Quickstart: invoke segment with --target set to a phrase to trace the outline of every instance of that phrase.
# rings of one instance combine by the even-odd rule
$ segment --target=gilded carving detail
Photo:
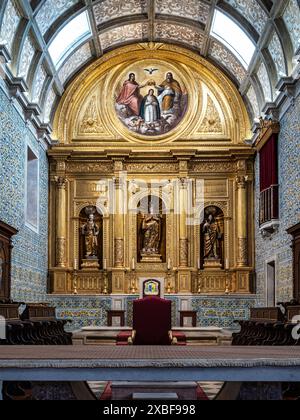
[[[66,186],[67,179],[65,177],[61,177],[61,176],[59,177],[55,177],[55,181],[57,185],[57,188],[63,190],[65,190]]]
[[[237,293],[241,291],[237,266],[245,274],[245,291],[248,286],[250,268],[245,265],[247,256],[247,242],[250,250],[253,237],[251,225],[247,232],[243,251],[238,250],[238,237],[244,238],[244,233],[236,234],[238,227],[238,211],[236,196],[244,194],[243,190],[235,191],[235,180],[237,175],[248,175],[252,179],[252,149],[245,146],[243,140],[248,137],[249,121],[237,91],[224,75],[209,62],[192,52],[170,44],[140,44],[129,46],[110,52],[89,66],[70,84],[58,109],[53,135],[62,142],[49,150],[51,181],[56,176],[57,184],[51,182],[51,197],[66,199],[66,209],[60,213],[61,233],[53,229],[56,222],[55,202],[50,204],[52,241],[50,248],[52,265],[59,263],[53,271],[57,274],[63,272],[63,281],[57,293],[72,293],[72,273],[68,272],[78,254],[80,242],[80,213],[85,206],[99,204],[98,196],[105,201],[103,208],[103,257],[107,264],[107,273],[111,275],[109,293],[130,293],[132,289],[131,279],[135,279],[134,289],[138,288],[139,278],[149,276],[165,278],[168,287],[168,262],[172,265],[170,286],[173,293],[190,293],[193,278],[193,291],[200,293],[223,294],[228,290]],[[144,68],[151,70],[159,67],[147,66],[150,61],[159,66],[161,62],[169,69],[181,75],[189,92],[189,111],[174,131],[155,138],[138,135],[121,126],[115,112],[115,88],[121,77],[138,62],[143,65],[138,80],[142,84]],[[176,186],[181,178],[204,181],[204,207],[217,206],[224,214],[224,258],[229,259],[230,271],[224,268],[204,270],[198,274],[198,259],[201,254],[201,218],[196,212],[196,226],[185,226],[176,205],[186,200],[178,200]],[[146,195],[153,189],[164,202],[167,212],[164,221],[163,237],[164,245],[161,262],[138,262],[139,238],[137,215],[132,212],[122,215],[114,213],[105,195],[110,190],[102,191],[101,181],[110,182],[111,187],[117,187],[117,200],[130,204],[130,210],[145,196],[141,184],[146,182]],[[79,267],[77,287],[79,294],[93,294],[103,291],[103,273],[83,272]],[[179,194],[191,200],[191,207],[201,208],[194,187],[189,195],[179,189]],[[122,171],[127,172],[127,183],[113,183],[114,179],[122,178]],[[58,188],[65,188],[65,177],[68,178],[68,194]],[[155,180],[155,187],[150,186],[151,180]],[[134,264],[136,268],[133,276],[131,269]],[[163,180],[166,187],[158,187]]]
[[[229,285],[231,290],[232,281],[232,277],[229,273],[229,275],[223,273],[215,272],[209,273],[201,272],[198,278],[198,286],[201,285],[201,293],[208,293],[213,291],[216,293],[220,293],[224,294],[227,287]]]
[[[97,113],[97,107],[96,103],[97,101],[96,96],[93,96],[90,101],[86,110],[80,127],[81,131],[85,134],[89,134],[101,132],[104,130],[103,127],[100,122]]]
[[[58,160],[56,166],[56,171],[59,172],[65,172],[66,167],[66,163],[65,160]]]
[[[190,171],[196,173],[227,172],[234,172],[235,168],[234,162],[226,161],[219,162],[215,161],[201,161],[203,162],[196,161],[192,161],[190,164]]]
[[[80,294],[91,293],[98,294],[102,292],[104,283],[103,275],[100,271],[99,273],[93,275],[89,273],[85,274],[83,273],[77,274],[76,278],[77,284],[78,293]]]
[[[188,240],[186,239],[180,239],[180,266],[183,267],[187,267],[188,265]]]
[[[66,171],[70,173],[112,173],[113,171],[113,163],[111,162],[91,162],[86,161],[82,162],[68,162],[66,166]]]
[[[60,267],[65,267],[66,261],[66,239],[64,238],[57,238],[56,243],[56,258],[57,266]]]
[[[175,163],[126,163],[125,166],[126,171],[130,172],[139,173],[163,173],[178,172],[178,162],[173,162]]]
[[[247,171],[247,161],[245,160],[238,160],[237,163],[237,170],[240,171]]]
[[[242,266],[243,267],[247,266],[248,262],[248,242],[247,238],[238,238],[238,266]]]
[[[207,108],[204,120],[203,121],[199,130],[202,133],[218,133],[222,134],[223,132],[223,126],[221,118],[216,106],[211,98],[212,97],[208,97],[208,101]]]
[[[227,200],[225,201],[205,201],[204,206],[207,207],[213,207],[211,206],[219,207],[223,212],[224,213],[224,217],[229,217],[229,204]]]
[[[236,179],[237,184],[239,189],[246,189],[248,178],[249,177],[243,176],[238,176]]]
[[[54,130],[54,136],[64,143],[70,143],[74,140],[83,142],[88,146],[87,140],[90,139],[112,149],[118,148],[118,144],[131,143],[132,148],[139,143],[149,141],[149,137],[128,129],[120,122],[115,109],[115,96],[121,75],[123,80],[129,76],[128,72],[135,71],[139,84],[144,85],[150,78],[144,72],[144,68],[148,70],[162,68],[174,74],[178,80],[182,80],[181,86],[185,86],[189,94],[188,112],[178,126],[170,133],[157,135],[155,140],[158,148],[162,144],[188,139],[198,142],[205,140],[208,134],[214,134],[227,141],[237,144],[249,136],[250,126],[245,108],[236,91],[221,72],[200,57],[177,46],[160,44],[155,44],[158,48],[150,48],[149,44],[138,44],[131,47],[125,47],[106,54],[105,60],[100,59],[82,72],[69,88],[57,112]],[[208,105],[208,110],[203,108],[206,104],[205,94],[209,96]],[[121,38],[117,34],[115,42],[121,42]],[[202,135],[199,129],[203,121]],[[135,69],[142,69],[139,74]],[[220,128],[220,121],[222,126],[222,132]],[[87,85],[86,80],[91,80]],[[127,59],[124,63],[124,55]]]
[[[115,239],[115,266],[118,267],[122,267],[124,264],[124,240],[122,239]]]

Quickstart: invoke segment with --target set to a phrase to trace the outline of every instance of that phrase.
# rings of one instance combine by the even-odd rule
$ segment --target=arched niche
[[[144,243],[145,231],[143,223],[144,220],[152,216],[156,217],[159,221],[160,225],[158,255],[161,256],[160,262],[166,263],[166,216],[167,210],[164,201],[159,197],[155,195],[149,195],[142,198],[139,202],[137,206],[137,259],[139,263],[143,261],[143,255]]]
[[[204,211],[201,216],[201,226],[200,233],[201,231],[200,250],[200,261],[201,269],[209,268],[216,268],[225,269],[225,245],[224,247],[225,232],[224,213],[220,207],[213,205],[205,207]]]
[[[96,224],[99,228],[98,242],[97,251],[97,256],[100,268],[103,269],[103,215],[99,212],[99,208],[94,206],[86,206],[80,211],[79,218],[79,230],[78,234],[80,239],[79,240],[79,256],[80,268],[82,268],[82,261],[86,258],[85,245],[85,237],[82,233],[82,229],[88,220],[89,214],[94,214],[94,220]]]

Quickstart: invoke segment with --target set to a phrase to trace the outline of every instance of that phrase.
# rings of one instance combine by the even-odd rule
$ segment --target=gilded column
[[[247,216],[247,176],[237,176],[237,189],[238,193],[237,204],[237,222],[238,244],[238,248],[237,267],[247,267],[248,263],[248,249]]]
[[[115,232],[114,245],[115,267],[120,268],[124,266],[124,197],[124,182],[122,178],[117,178],[115,181],[115,223],[114,234]]]
[[[184,268],[188,267],[188,246],[187,223],[187,203],[188,199],[187,188],[187,179],[183,178],[180,183],[180,244],[180,248],[179,257],[180,267]]]
[[[57,187],[56,194],[56,266],[60,268],[66,268],[66,233],[67,229],[66,224],[66,216],[67,212],[66,205],[66,178],[60,176],[55,178],[56,183]]]

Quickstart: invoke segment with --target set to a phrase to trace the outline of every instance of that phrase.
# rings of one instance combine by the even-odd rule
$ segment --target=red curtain
[[[268,141],[263,147],[260,152],[260,188],[261,192],[269,188],[273,185],[278,185],[278,154],[277,156],[278,148],[278,135],[274,133]]]

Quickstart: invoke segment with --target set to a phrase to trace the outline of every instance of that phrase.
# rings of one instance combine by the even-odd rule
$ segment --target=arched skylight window
[[[49,46],[49,52],[53,61],[55,66],[58,68],[73,49],[80,43],[87,38],[92,35],[91,32],[88,16],[86,12],[79,15],[68,23],[56,36]]]
[[[220,41],[228,47],[235,55],[243,65],[247,69],[248,68],[253,56],[256,49],[256,46],[243,30],[231,19],[226,15],[218,10],[216,10],[214,17],[212,29],[211,34]]]

